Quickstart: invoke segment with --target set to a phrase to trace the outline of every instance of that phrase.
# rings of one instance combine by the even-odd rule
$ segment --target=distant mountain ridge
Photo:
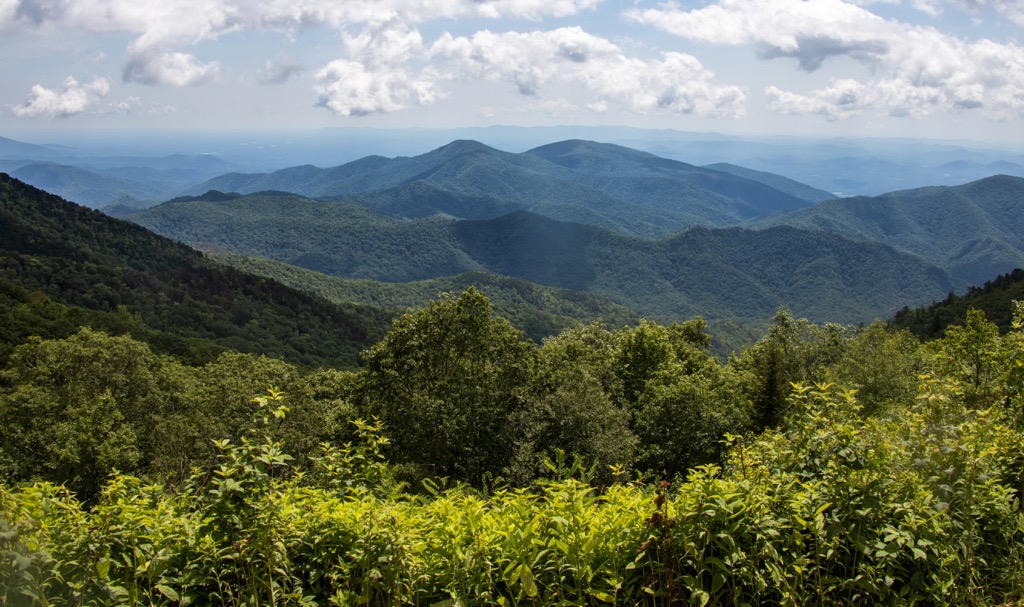
[[[861,197],[825,201],[815,206],[749,222],[750,228],[786,225],[841,234],[848,237],[882,243],[914,254],[946,270],[963,284],[980,284],[994,276],[1024,265],[1024,178],[1000,175],[958,186],[939,186],[894,192],[871,198]]]
[[[782,304],[815,320],[859,322],[887,316],[909,302],[926,302],[945,295],[953,286],[946,273],[912,256],[881,245],[787,227],[764,230],[690,228],[669,239],[653,240],[629,237],[594,226],[561,222],[522,210],[486,221],[443,218],[402,220],[349,204],[322,202],[296,196],[251,195],[221,202],[193,201],[164,204],[131,216],[132,220],[157,232],[197,246],[209,246],[273,259],[336,276],[398,282],[417,281],[477,271],[516,277],[547,286],[577,290],[597,295],[651,317],[678,319],[700,314],[710,318],[767,318]]]
[[[269,190],[285,191],[313,198],[338,200],[406,217],[423,217],[429,211],[462,219],[498,217],[514,210],[527,210],[558,220],[597,225],[633,236],[664,237],[691,225],[728,226],[749,219],[807,206],[810,202],[756,181],[614,145],[575,140],[542,146],[519,154],[503,152],[474,141],[456,141],[419,156],[389,159],[373,156],[324,170],[307,164],[262,174],[225,174],[195,186],[185,193],[198,194],[210,190],[245,193]],[[429,191],[431,205],[409,205],[410,191]]]
[[[716,163],[703,167],[724,172],[748,179],[754,180],[813,204],[824,201],[839,198],[835,194],[815,188],[791,179],[772,173],[754,170],[728,163]]]

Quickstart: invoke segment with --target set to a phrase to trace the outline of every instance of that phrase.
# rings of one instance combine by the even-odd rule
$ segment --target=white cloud
[[[70,76],[63,82],[63,88],[59,90],[47,88],[38,84],[32,87],[29,100],[23,104],[12,108],[13,114],[19,118],[43,116],[51,118],[64,118],[87,111],[110,92],[110,82],[105,78],[97,78],[88,83],[80,83]]]
[[[543,31],[497,33],[483,30],[468,38],[445,33],[426,48],[419,32],[396,19],[368,26],[357,34],[343,36],[347,56],[332,62],[315,75],[320,82],[316,89],[316,105],[345,116],[397,111],[415,105],[429,105],[445,95],[442,88],[446,82],[505,81],[522,95],[538,98],[533,106],[549,113],[571,111],[565,99],[546,99],[545,88],[554,82],[580,84],[588,96],[587,105],[598,110],[610,107],[640,114],[657,112],[714,115],[741,115],[746,97],[740,88],[715,85],[712,74],[690,55],[667,53],[659,60],[642,60],[625,56],[616,44],[575,27]]]
[[[348,57],[333,61],[315,74],[320,83],[315,88],[316,106],[326,108],[341,116],[358,116],[401,110],[413,104],[429,105],[443,95],[437,84],[438,76],[428,67],[422,67],[417,74],[405,63],[426,54],[419,32],[396,20],[388,20],[366,27],[358,35],[347,35],[343,37]]]
[[[756,47],[760,55],[766,58],[791,57],[797,60],[801,68],[808,71],[817,70],[830,56],[855,55],[867,60],[885,53],[891,41],[891,29],[886,21],[857,5],[840,0],[722,0],[704,8],[691,11],[670,7],[660,9],[630,10],[623,14],[629,19],[646,24],[679,36],[707,43],[733,45],[748,44]]]
[[[138,96],[130,96],[120,101],[110,104],[103,113],[124,114],[136,114],[140,113],[150,115],[170,115],[176,113],[176,107],[169,105],[145,104]]]
[[[1000,44],[989,40],[967,41],[941,33],[933,28],[886,20],[853,3],[840,0],[720,0],[701,9],[685,10],[675,6],[624,12],[627,18],[656,27],[682,37],[711,44],[750,45],[762,59],[793,58],[803,71],[816,71],[832,57],[845,56],[866,66],[875,78],[865,82],[837,76],[828,87],[806,93],[787,92],[773,86],[766,89],[770,108],[783,113],[819,113],[835,121],[870,110],[880,110],[894,116],[924,117],[938,110],[981,110],[991,117],[1001,119],[1024,114],[1024,48],[1014,43]],[[1012,4],[995,0],[960,0],[959,4]]]
[[[124,81],[150,85],[158,84],[179,87],[200,85],[215,79],[219,71],[219,62],[200,63],[193,55],[157,49],[132,49],[129,53],[129,58],[125,64],[122,71]]]
[[[399,67],[381,67],[372,71],[359,62],[340,59],[332,62],[316,73],[316,78],[323,82],[315,87],[316,106],[325,108],[341,116],[360,116],[376,113],[390,112],[406,108],[411,104],[430,105],[441,95],[437,89],[434,81],[428,74],[416,77]]]
[[[345,0],[148,0],[0,0],[0,31],[14,31],[65,28],[102,32],[125,32],[136,36],[128,47],[122,72],[125,81],[153,85],[188,86],[209,82],[217,76],[220,64],[215,61],[203,62],[185,49],[191,45],[238,31],[255,30],[293,31],[320,26],[334,28],[344,33],[353,28],[392,33],[396,30],[379,26],[398,20],[410,24],[442,18],[474,17],[496,19],[512,18],[538,20],[547,17],[567,17],[597,6],[601,0]],[[282,82],[297,71],[295,65],[272,66],[262,77],[263,82]],[[360,40],[360,35],[345,41],[351,47],[367,41],[372,47],[377,42]],[[388,44],[373,48],[395,50],[396,46]]]
[[[679,53],[667,53],[659,60],[643,60],[625,56],[617,46],[608,40],[588,34],[577,26],[547,31],[495,33],[481,30],[469,38],[444,35],[430,47],[431,56],[445,59],[448,77],[461,81],[502,80],[513,84],[521,95],[537,96],[544,86],[554,80],[582,84],[590,94],[587,106],[598,112],[614,107],[640,114],[656,112],[693,113],[708,115],[740,115],[747,97],[739,87],[713,84],[714,75],[692,56]]]

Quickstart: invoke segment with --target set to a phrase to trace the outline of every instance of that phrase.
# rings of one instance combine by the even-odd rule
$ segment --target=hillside
[[[460,293],[472,286],[484,293],[492,303],[496,314],[508,320],[536,342],[559,333],[568,327],[600,320],[612,328],[634,324],[639,320],[638,315],[625,307],[586,293],[543,286],[520,279],[479,272],[468,272],[452,276],[402,283],[340,278],[271,260],[229,253],[216,253],[211,256],[220,262],[250,273],[271,278],[293,287],[318,294],[338,303],[353,303],[398,311],[421,307],[436,299],[440,293]]]
[[[57,336],[34,321],[49,317],[55,327],[77,328],[64,317],[102,319],[103,329],[137,330],[154,340],[158,351],[171,352],[192,360],[201,360],[225,348],[271,355],[301,364],[317,366],[353,366],[359,353],[382,332],[382,320],[371,310],[344,309],[321,298],[311,296],[268,279],[255,277],[207,260],[201,253],[129,223],[86,209],[0,173],[0,281],[3,285],[5,325],[21,327],[8,340],[19,340],[31,334]],[[120,316],[120,323],[105,315]],[[49,306],[45,314],[37,310]]]
[[[264,174],[227,174],[196,185],[186,193],[197,194],[209,190],[248,193],[271,190],[289,192],[314,198],[338,200],[402,217],[419,217],[440,214],[461,219],[491,219],[516,210],[527,210],[554,219],[601,226],[632,236],[665,237],[691,225],[727,226],[755,217],[806,206],[808,202],[759,182],[613,145],[574,140],[544,146],[519,154],[503,152],[474,141],[456,141],[420,156],[390,159],[374,156],[324,170],[308,164]]]
[[[728,163],[716,163],[704,166],[704,168],[712,169],[759,182],[780,191],[796,197],[809,203],[816,203],[837,198],[834,194],[773,173],[754,170]]]
[[[914,309],[906,307],[897,313],[888,324],[893,328],[909,330],[922,339],[936,339],[942,337],[947,326],[964,324],[967,313],[971,308],[983,311],[990,322],[998,326],[1001,332],[1006,333],[1011,329],[1013,317],[1013,301],[1024,301],[1024,270],[1018,268],[976,287],[971,287],[961,295],[950,294],[944,299],[927,306]]]
[[[699,314],[711,320],[726,318],[767,318],[782,304],[811,319],[855,323],[888,316],[908,302],[924,303],[945,295],[953,287],[947,275],[915,258],[881,245],[854,241],[812,231],[784,228],[763,231],[691,229],[670,239],[654,241],[623,236],[597,227],[563,222],[522,211],[494,219],[457,221],[449,219],[400,220],[351,205],[319,202],[290,195],[260,194],[219,202],[199,201],[168,203],[131,216],[132,220],[162,234],[198,246],[223,249],[276,260],[336,276],[396,282],[424,280],[477,271],[515,277],[551,287],[576,290],[603,297],[646,316],[681,320]]]
[[[157,201],[165,198],[174,192],[172,188],[143,179],[137,181],[102,175],[89,170],[69,165],[50,163],[33,163],[11,171],[10,176],[79,204],[97,209],[122,197],[130,197],[137,200]]]
[[[1024,266],[1024,179],[1010,176],[995,176],[960,186],[925,188],[895,192],[871,198],[863,197],[827,201],[811,207],[749,223],[754,227],[786,225],[807,229],[828,231],[852,238],[879,242],[916,255],[946,270],[963,284],[980,284],[991,277]]]

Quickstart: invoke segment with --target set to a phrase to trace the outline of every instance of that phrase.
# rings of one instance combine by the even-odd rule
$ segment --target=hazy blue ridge
[[[771,187],[812,204],[837,198],[834,194],[773,173],[754,170],[728,163],[716,163],[704,166],[704,168],[720,171],[762,183]]]
[[[760,227],[784,225],[831,232],[853,238],[883,243],[906,252],[910,252],[946,270],[961,284],[980,284],[994,276],[1024,265],[1024,179],[1010,176],[994,176],[959,186],[939,186],[894,192],[875,197],[859,197],[826,201],[809,208],[751,222],[749,226]]]
[[[691,225],[730,226],[750,218],[807,206],[807,201],[759,182],[614,145],[575,140],[535,148],[525,153],[502,152],[475,141],[459,140],[418,156],[389,159],[373,156],[324,170],[307,164],[263,174],[227,174],[194,186],[185,193],[198,194],[211,189],[247,193],[269,190],[285,191],[310,197],[343,201],[403,217],[422,217],[432,213],[463,219],[493,218],[515,210],[527,210],[559,220],[598,225],[632,236],[663,238]]]

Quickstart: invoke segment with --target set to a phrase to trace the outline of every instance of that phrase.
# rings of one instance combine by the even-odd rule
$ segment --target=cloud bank
[[[1024,48],[1015,43],[997,43],[987,39],[966,41],[927,27],[883,19],[858,5],[840,0],[721,0],[701,9],[687,10],[674,6],[624,12],[625,17],[687,39],[717,45],[750,45],[761,59],[791,58],[803,71],[814,72],[833,58],[846,57],[866,67],[875,78],[864,80],[853,78],[834,79],[830,86],[801,94],[770,85],[766,91],[770,109],[787,114],[817,113],[836,121],[870,110],[882,110],[894,116],[923,117],[940,110],[981,109],[996,120],[1024,116]],[[1021,14],[1021,3],[993,0],[959,1],[961,8],[991,7],[1007,15]]]
[[[859,71],[836,70],[827,85],[807,90],[772,84],[763,89],[768,109],[783,114],[812,114],[836,121],[872,112],[917,119],[944,112],[978,112],[997,121],[1024,117],[1024,49],[1018,43],[961,39],[931,27],[884,18],[871,11],[872,7],[902,4],[929,16],[955,10],[967,15],[994,15],[1024,26],[1024,0],[713,0],[693,9],[672,3],[622,10],[594,0],[175,0],[0,0],[0,31],[57,33],[67,30],[125,34],[128,38],[120,75],[123,83],[165,87],[197,87],[234,76],[218,53],[217,40],[243,32],[280,32],[293,39],[316,27],[337,33],[338,53],[309,65],[291,56],[260,57],[251,79],[263,85],[284,84],[307,70],[313,77],[312,104],[341,116],[361,116],[435,104],[450,97],[455,83],[493,82],[504,85],[536,107],[657,114],[733,117],[745,115],[752,97],[743,82],[721,82],[698,56],[720,46],[746,46],[760,60],[791,62],[797,73],[813,74],[847,61],[860,66]],[[601,9],[639,26],[661,30],[699,47],[652,49],[639,45],[643,55],[627,53],[621,44],[576,26],[541,27],[542,20],[578,18]],[[104,86],[72,82],[59,91],[36,85],[16,115],[72,116],[109,92],[110,80]],[[483,29],[467,34],[442,33],[424,41],[421,24],[500,19],[506,31]],[[587,98],[578,104],[562,97],[567,83]]]

